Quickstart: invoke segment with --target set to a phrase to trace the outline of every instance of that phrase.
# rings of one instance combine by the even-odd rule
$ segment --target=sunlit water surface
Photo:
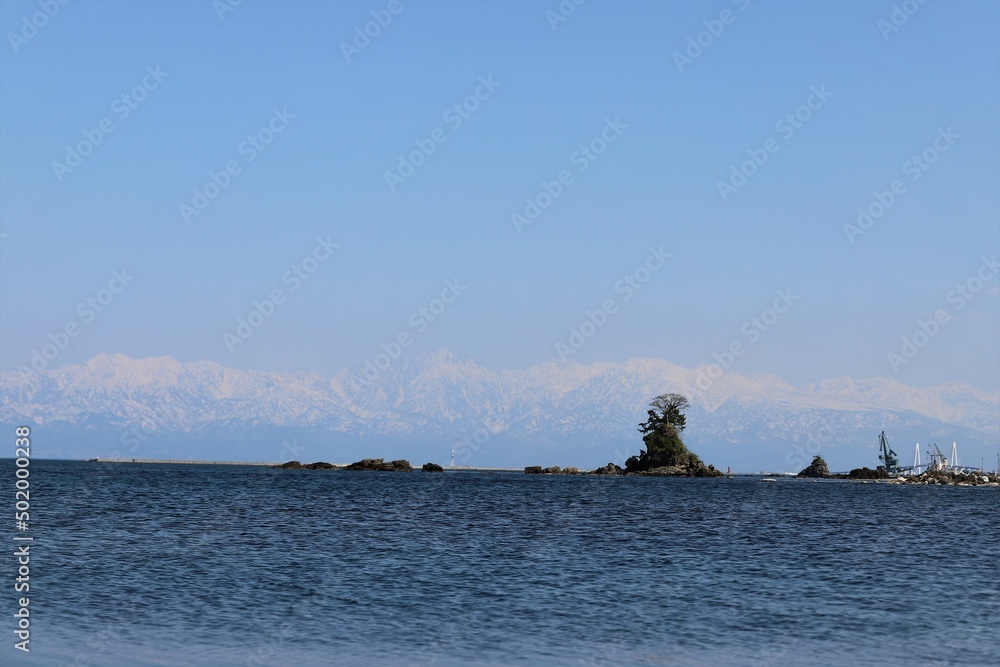
[[[912,487],[796,480],[619,478],[472,473],[382,473],[272,470],[259,467],[136,465],[33,461],[32,468],[31,655],[16,652],[9,615],[0,660],[4,665],[193,665],[365,665],[609,665],[1000,665],[1000,489]],[[13,463],[7,460],[2,473],[13,480]],[[15,565],[8,557],[5,570],[13,581]],[[16,597],[7,585],[6,610]]]

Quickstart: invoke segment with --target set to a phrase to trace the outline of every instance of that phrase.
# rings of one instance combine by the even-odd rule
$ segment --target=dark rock
[[[848,474],[848,479],[888,479],[889,475],[885,469],[873,469],[866,467],[852,469]]]
[[[326,462],[316,462],[302,466],[302,467],[306,469],[317,470],[321,469],[336,470],[337,468],[336,466],[330,463]]]
[[[539,466],[530,466],[525,468],[524,472],[527,474],[566,474],[573,475],[582,474],[581,470],[575,467],[561,468],[558,466],[554,466],[543,468]]]
[[[822,457],[817,455],[814,458],[810,465],[805,468],[798,473],[796,477],[803,478],[825,478],[830,477],[830,473],[828,465]]]
[[[710,465],[706,466],[703,462],[699,461],[697,465],[693,466],[689,466],[689,476],[700,477],[723,477],[725,476],[723,472],[715,468],[714,465]]]
[[[676,466],[663,466],[652,468],[645,472],[648,474],[656,476],[688,476],[688,467],[684,465],[678,465]]]
[[[272,468],[279,469],[293,469],[297,470],[301,469],[318,470],[324,469],[327,470],[338,470],[335,465],[325,462],[316,462],[308,464],[302,464],[298,461],[290,461],[279,465],[271,466]]]
[[[590,474],[599,475],[621,475],[623,471],[621,467],[610,461],[606,466],[601,467],[591,472]]]
[[[724,477],[724,473],[714,468],[714,466],[706,466],[700,459],[690,463],[670,466],[662,466],[656,467],[646,470],[641,470],[634,472],[626,472],[627,475],[646,476],[677,477]]]
[[[377,470],[380,465],[384,462],[384,459],[364,459],[345,466],[345,470]]]
[[[684,477],[689,476],[688,466],[660,466],[645,470],[641,470],[634,472],[628,472],[627,475],[644,476],[680,476]]]
[[[395,460],[390,462],[386,462],[381,458],[376,459],[364,459],[346,466],[343,470],[380,471],[403,472],[411,472],[413,469],[409,462],[405,460]]]
[[[444,468],[440,465],[431,462],[423,464],[422,468],[422,472],[443,472]]]

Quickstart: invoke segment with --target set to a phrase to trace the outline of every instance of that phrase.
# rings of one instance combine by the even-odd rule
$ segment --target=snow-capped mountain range
[[[636,427],[652,397],[665,392],[683,393],[691,400],[684,440],[709,463],[738,470],[798,470],[816,453],[821,453],[835,470],[876,464],[877,434],[884,429],[904,463],[913,458],[914,443],[938,443],[947,454],[957,441],[963,464],[995,463],[1000,438],[1000,394],[990,394],[959,382],[914,389],[890,379],[835,379],[797,388],[772,375],[726,373],[712,379],[712,367],[683,368],[661,359],[634,359],[619,363],[550,362],[522,370],[495,370],[442,350],[397,363],[367,380],[364,370],[344,370],[332,376],[235,370],[213,362],[182,363],[170,357],[133,359],[120,355],[98,355],[85,364],[31,373],[16,371],[0,375],[0,424],[33,426],[36,456],[75,458],[102,456],[228,460],[323,460],[342,462],[366,456],[402,457],[448,463],[453,449],[459,466],[556,465],[587,467],[622,460],[642,446]]]

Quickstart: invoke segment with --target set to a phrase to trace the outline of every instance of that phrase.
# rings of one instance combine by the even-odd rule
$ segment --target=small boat
[[[759,481],[766,482],[770,482],[775,483],[777,480],[773,478],[764,478]]]

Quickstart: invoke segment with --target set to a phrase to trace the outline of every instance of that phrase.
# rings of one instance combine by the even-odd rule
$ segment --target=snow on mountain
[[[136,428],[149,437],[141,456],[150,457],[194,450],[178,443],[211,442],[215,452],[199,448],[193,458],[277,458],[273,438],[309,437],[317,453],[339,461],[349,452],[378,449],[373,443],[423,449],[439,459],[458,442],[470,443],[478,465],[544,462],[583,465],[602,463],[641,446],[636,428],[651,397],[671,390],[689,396],[691,406],[685,439],[709,461],[788,470],[821,449],[831,463],[841,457],[844,467],[874,465],[872,449],[878,432],[885,429],[905,457],[916,440],[960,441],[968,456],[992,457],[1000,438],[1000,397],[957,382],[919,390],[889,379],[835,379],[795,388],[774,375],[728,373],[712,380],[711,367],[683,368],[661,359],[631,359],[621,363],[549,362],[523,370],[495,370],[440,350],[397,363],[368,381],[360,371],[341,371],[332,377],[237,370],[212,362],[181,363],[169,356],[136,360],[120,355],[99,355],[84,364],[27,374],[13,372],[0,375],[0,422],[9,425],[26,423],[51,434],[52,451],[65,456],[89,456],[117,433]],[[246,444],[265,433],[272,442],[263,451]],[[472,446],[470,438],[474,437],[491,440],[487,446]]]

